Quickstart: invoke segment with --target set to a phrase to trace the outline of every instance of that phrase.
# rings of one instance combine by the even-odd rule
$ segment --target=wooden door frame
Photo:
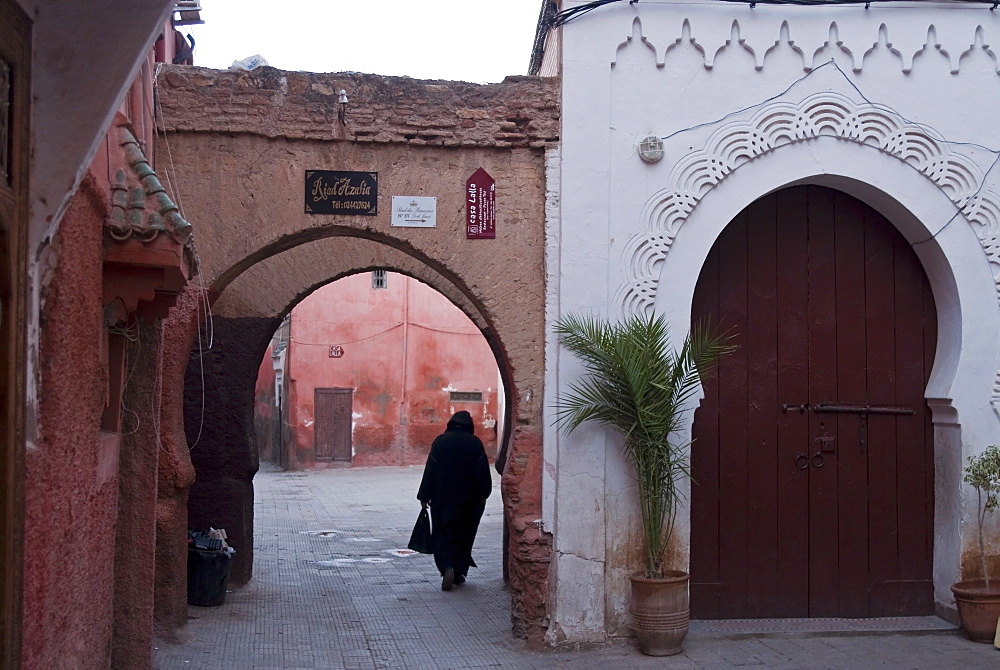
[[[0,4],[0,57],[10,65],[9,166],[10,181],[0,179],[0,285],[0,351],[6,370],[10,371],[0,392],[3,408],[0,418],[2,441],[0,448],[0,560],[3,566],[0,578],[0,667],[20,668],[21,656],[25,426],[27,293],[29,289],[27,267],[29,144],[30,46],[31,22],[13,0],[3,0]]]

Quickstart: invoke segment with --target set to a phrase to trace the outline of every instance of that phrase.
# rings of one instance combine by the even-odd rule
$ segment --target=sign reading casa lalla
[[[391,225],[397,227],[436,227],[436,211],[437,197],[401,196],[392,196],[392,210]]]
[[[494,239],[496,235],[495,220],[495,181],[484,169],[480,168],[468,179],[466,186],[466,230],[468,239]]]

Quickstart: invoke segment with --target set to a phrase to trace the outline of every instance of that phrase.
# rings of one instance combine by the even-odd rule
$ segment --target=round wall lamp
[[[655,163],[662,159],[664,155],[664,145],[662,140],[658,136],[651,135],[642,139],[638,145],[638,153],[640,158],[647,163]]]

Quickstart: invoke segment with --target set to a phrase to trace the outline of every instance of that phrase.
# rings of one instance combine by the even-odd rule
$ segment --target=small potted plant
[[[984,525],[998,505],[998,495],[1000,491],[1000,445],[991,445],[978,455],[970,456],[964,471],[964,481],[977,490],[977,524],[980,567],[984,578],[961,581],[951,586],[956,601],[961,625],[971,639],[980,642],[993,642],[997,631],[997,623],[1000,618],[1000,583],[990,575],[990,569],[987,557]]]
[[[632,628],[641,651],[649,655],[664,656],[679,653],[688,629],[689,612],[688,573],[664,567],[664,557],[675,521],[680,494],[677,483],[688,474],[688,443],[676,441],[686,406],[699,384],[699,376],[731,349],[724,338],[712,336],[703,328],[694,328],[677,351],[671,349],[666,322],[659,316],[632,316],[617,324],[593,317],[567,316],[557,323],[556,330],[563,345],[580,359],[587,373],[558,397],[557,422],[569,433],[585,421],[595,421],[609,427],[622,436],[624,453],[633,466],[637,481],[645,551],[645,568],[631,576],[632,590],[631,608]]]

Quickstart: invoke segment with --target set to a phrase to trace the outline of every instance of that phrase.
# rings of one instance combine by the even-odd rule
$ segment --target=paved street
[[[221,607],[189,607],[189,622],[176,642],[156,641],[155,661],[161,670],[198,668],[232,670],[394,669],[533,668],[732,668],[1000,668],[1000,652],[991,646],[969,642],[938,620],[907,621],[903,631],[893,631],[901,622],[868,623],[864,632],[842,622],[759,622],[751,624],[694,622],[682,655],[664,659],[646,658],[627,642],[589,649],[530,650],[510,635],[509,593],[501,582],[501,505],[497,477],[473,554],[481,568],[471,570],[468,583],[443,593],[431,556],[408,554],[405,545],[420,506],[414,497],[422,470],[418,467],[355,468],[283,473],[265,464],[256,478],[256,550],[253,582],[228,594]]]

